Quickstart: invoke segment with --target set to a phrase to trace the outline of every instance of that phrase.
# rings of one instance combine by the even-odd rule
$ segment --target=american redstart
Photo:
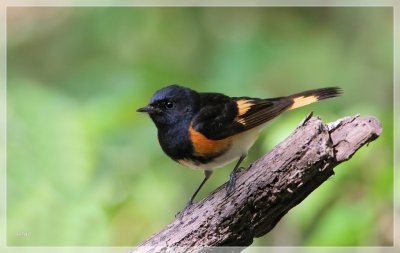
[[[137,111],[148,113],[158,129],[158,137],[161,147],[166,154],[175,161],[188,167],[204,170],[205,177],[190,199],[185,210],[192,204],[195,197],[201,188],[211,175],[213,169],[221,167],[236,159],[239,159],[231,174],[229,182],[226,188],[228,194],[234,189],[237,173],[240,169],[240,165],[246,156],[250,148],[256,140],[261,130],[267,122],[284,112],[322,100],[338,96],[342,93],[339,87],[333,87],[310,90],[288,96],[265,99],[246,97],[230,97],[220,93],[201,93],[188,88],[177,85],[171,85],[157,91],[153,96],[147,106],[138,109]]]

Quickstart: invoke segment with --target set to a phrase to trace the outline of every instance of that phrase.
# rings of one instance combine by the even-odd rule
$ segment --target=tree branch
[[[248,246],[253,242],[253,238],[262,236],[269,232],[288,211],[298,204],[332,175],[334,174],[333,167],[351,158],[354,153],[362,146],[374,140],[381,134],[382,128],[378,120],[372,117],[362,117],[358,116],[347,117],[328,124],[323,124],[319,118],[309,116],[304,121],[289,137],[239,175],[236,182],[236,189],[229,197],[225,197],[225,184],[218,188],[206,198],[192,206],[188,212],[180,219],[175,220],[161,231],[140,244],[140,248],[131,249],[131,252],[142,251],[165,251],[171,247],[199,247],[222,246]]]

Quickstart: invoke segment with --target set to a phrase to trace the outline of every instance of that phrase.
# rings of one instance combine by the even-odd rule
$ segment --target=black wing
[[[284,97],[280,97],[268,99],[264,99],[245,97],[230,97],[217,93],[200,93],[201,106],[199,111],[192,121],[192,127],[209,139],[216,140],[220,140],[253,128],[263,124],[269,121],[282,113],[282,112],[300,107],[325,99],[339,96],[342,92],[340,88],[336,87],[325,88],[310,90]]]
[[[263,124],[271,120],[279,115],[285,111],[293,104],[293,100],[289,97],[283,97],[268,99],[262,99],[243,97],[233,98],[237,104],[238,110],[238,114],[235,118],[233,124],[239,123],[243,126],[244,130],[248,130]]]
[[[292,104],[292,100],[286,97],[270,99],[263,99],[244,97],[239,97],[231,98],[222,94],[216,93],[200,93],[201,103],[200,110],[194,118],[192,122],[192,127],[209,139],[216,140],[221,140],[250,129],[260,125],[268,121],[277,116],[288,108]]]

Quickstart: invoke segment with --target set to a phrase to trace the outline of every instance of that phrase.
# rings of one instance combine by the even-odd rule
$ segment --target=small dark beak
[[[160,109],[157,108],[150,105],[147,105],[147,106],[140,108],[135,111],[140,112],[142,112],[151,114],[152,113],[156,113],[160,112]]]

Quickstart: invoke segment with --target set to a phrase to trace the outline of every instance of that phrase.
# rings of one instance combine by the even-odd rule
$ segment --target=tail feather
[[[288,97],[292,100],[292,105],[287,109],[290,110],[304,106],[321,100],[336,97],[341,95],[342,94],[342,90],[340,88],[336,87],[327,87],[329,88],[324,88],[305,91],[300,93],[294,94]]]

